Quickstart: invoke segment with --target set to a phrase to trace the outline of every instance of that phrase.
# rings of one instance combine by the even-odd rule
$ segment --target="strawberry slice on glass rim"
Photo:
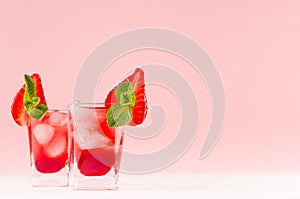
[[[26,85],[25,83],[15,96],[11,107],[11,113],[14,120],[19,126],[23,126],[26,125],[26,114],[28,114],[38,119],[42,119],[48,109],[43,89],[41,78],[39,74],[35,73],[30,76],[29,75],[25,75],[25,79]]]
[[[105,107],[109,108],[106,117],[108,125],[111,127],[123,126],[124,125],[135,126],[141,124],[145,120],[147,113],[148,108],[147,105],[147,100],[145,92],[145,88],[144,71],[140,68],[136,68],[132,75],[129,76],[111,90],[107,96],[105,103]]]

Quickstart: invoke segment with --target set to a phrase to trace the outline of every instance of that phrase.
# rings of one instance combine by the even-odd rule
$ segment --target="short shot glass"
[[[73,188],[75,189],[100,190],[114,190],[118,188],[119,171],[122,153],[123,139],[124,135],[122,130],[119,128],[113,128],[109,127],[106,121],[106,114],[108,110],[103,103],[78,103],[73,105],[69,106],[69,114],[73,146],[72,144],[72,172]]]
[[[68,132],[69,124],[68,110],[48,110],[46,114],[41,121],[31,117],[27,115],[27,123],[29,138],[30,149],[31,171],[31,181],[33,186],[42,187],[52,187],[69,186],[69,161],[70,137]]]

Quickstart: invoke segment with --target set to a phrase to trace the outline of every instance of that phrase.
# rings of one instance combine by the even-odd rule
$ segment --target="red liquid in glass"
[[[39,121],[33,118],[28,118],[28,127],[30,143],[30,150],[32,158],[32,164],[34,164],[36,170],[42,173],[54,173],[59,171],[66,166],[68,158],[68,114],[54,111],[46,114],[42,121]]]
[[[77,136],[77,140],[75,137],[74,151],[75,149],[75,158],[77,165],[78,170],[79,168],[80,173],[86,176],[102,176],[106,174],[113,168],[114,168],[115,173],[118,173],[121,156],[122,146],[123,142],[123,138],[120,134],[116,135],[117,130],[108,126],[106,120],[106,115],[107,109],[103,107],[101,108],[94,109],[96,113],[97,121],[100,127],[93,133],[97,133],[101,136],[104,137],[105,143],[98,143],[102,147],[89,148],[91,147],[86,148],[85,144]],[[82,133],[80,132],[74,132],[77,133]],[[118,137],[118,139],[115,138]]]

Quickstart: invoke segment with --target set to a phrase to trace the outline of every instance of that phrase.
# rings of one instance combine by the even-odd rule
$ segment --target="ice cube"
[[[39,144],[43,145],[47,144],[51,141],[53,137],[55,132],[55,128],[47,124],[37,124],[33,129],[33,134],[37,140]]]
[[[67,124],[68,120],[67,114],[66,113],[56,112],[52,112],[51,114],[50,112],[48,119],[48,123],[55,126],[62,126],[66,124]]]
[[[67,137],[62,135],[58,135],[60,136],[56,136],[52,139],[50,143],[44,147],[45,151],[49,157],[56,157],[60,155],[65,152],[67,152]]]
[[[74,137],[75,140],[79,145],[81,149],[89,149],[100,148],[106,145],[110,141],[107,137],[102,134],[101,135],[102,130],[98,120],[97,119],[97,115],[95,111],[91,109],[83,109],[75,108],[73,113],[74,125],[74,126],[76,130]]]
[[[89,129],[91,130],[86,130],[78,132],[76,136],[75,135],[75,140],[79,145],[81,149],[91,149],[105,147],[110,140],[99,132],[97,129]]]
[[[86,109],[74,109],[74,112],[73,117],[74,123],[76,127],[79,131],[87,129],[95,129],[99,128],[99,124],[97,120],[96,113],[89,109],[85,110]]]

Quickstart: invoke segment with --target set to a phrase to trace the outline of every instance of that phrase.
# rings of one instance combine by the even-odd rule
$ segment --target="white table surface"
[[[253,199],[257,198],[262,199],[268,198],[273,199],[277,199],[300,198],[300,172],[248,173],[169,173],[163,172],[144,175],[138,175],[120,174],[120,188],[115,191],[96,191],[74,190],[70,187],[52,188],[42,188],[32,187],[30,183],[30,176],[27,174],[0,174],[0,198],[49,198],[54,199],[65,198],[80,198],[84,199],[97,198],[128,198],[132,199],[137,198],[149,198],[153,199],[164,198],[198,198],[209,199],[214,198],[222,199],[249,198]]]

